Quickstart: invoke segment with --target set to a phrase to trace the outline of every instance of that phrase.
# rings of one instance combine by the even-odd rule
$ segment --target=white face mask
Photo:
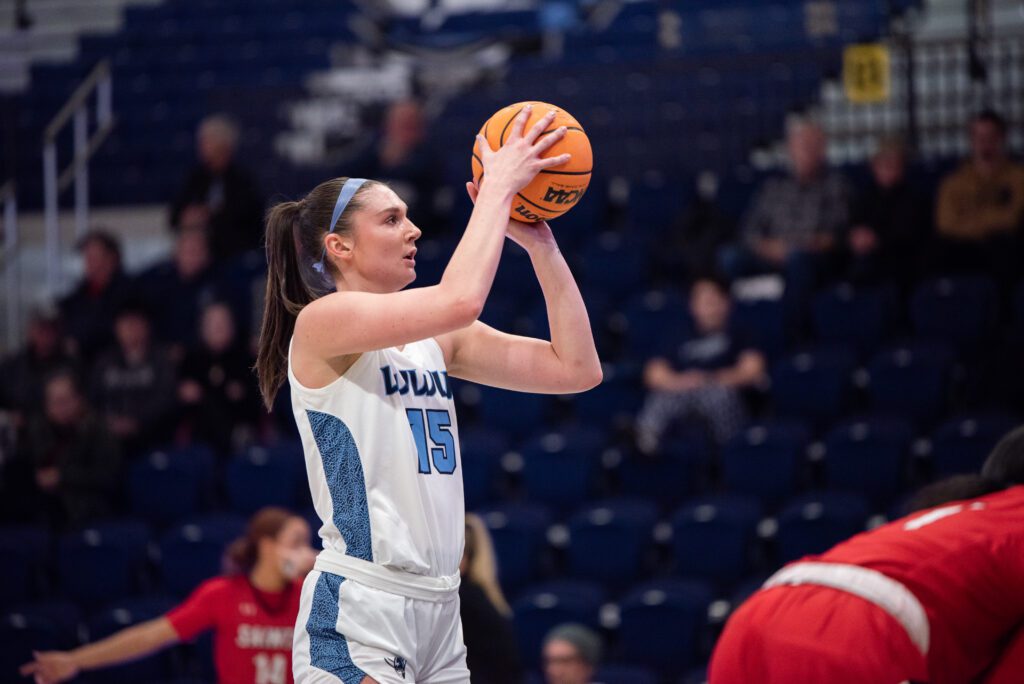
[[[294,580],[307,574],[312,568],[316,555],[315,551],[310,546],[304,546],[296,549],[279,548],[278,553],[280,560],[280,568],[283,575],[290,580]]]

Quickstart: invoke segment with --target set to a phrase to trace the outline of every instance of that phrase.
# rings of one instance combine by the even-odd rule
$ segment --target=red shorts
[[[710,684],[791,684],[801,682],[840,684],[898,684],[902,682],[928,679],[925,658],[911,641],[902,625],[881,608],[857,596],[831,588],[814,585],[776,587],[758,592],[730,618],[713,654],[709,672]]]

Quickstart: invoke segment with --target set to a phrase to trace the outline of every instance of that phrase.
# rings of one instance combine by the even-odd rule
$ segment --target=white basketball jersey
[[[457,587],[459,566],[464,544],[464,501],[457,421],[443,354],[435,339],[428,339],[396,348],[365,352],[342,376],[323,389],[303,388],[292,373],[290,353],[288,370],[294,415],[303,444],[312,499],[322,523],[319,533],[325,547],[317,566],[354,579],[396,580],[407,586],[410,580],[429,586]]]

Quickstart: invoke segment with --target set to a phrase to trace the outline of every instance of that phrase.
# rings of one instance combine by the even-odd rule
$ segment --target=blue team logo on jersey
[[[411,391],[414,396],[423,396],[428,397],[439,395],[448,399],[452,399],[452,393],[448,381],[447,371],[424,371],[405,369],[392,370],[389,364],[380,368],[383,377],[385,393],[390,396],[394,394],[407,395]]]
[[[391,667],[405,680],[406,668],[407,664],[404,658],[400,656],[396,656],[393,658],[385,658],[386,664]]]

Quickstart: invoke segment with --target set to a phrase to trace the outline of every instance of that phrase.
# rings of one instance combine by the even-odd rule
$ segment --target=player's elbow
[[[603,379],[603,368],[599,361],[595,362],[579,369],[575,375],[576,381],[576,385],[573,391],[578,392],[587,391],[596,387],[602,383]]]
[[[459,329],[467,327],[476,321],[480,316],[482,312],[485,299],[481,297],[468,293],[453,293],[450,306],[446,308],[450,312],[452,329]]]

